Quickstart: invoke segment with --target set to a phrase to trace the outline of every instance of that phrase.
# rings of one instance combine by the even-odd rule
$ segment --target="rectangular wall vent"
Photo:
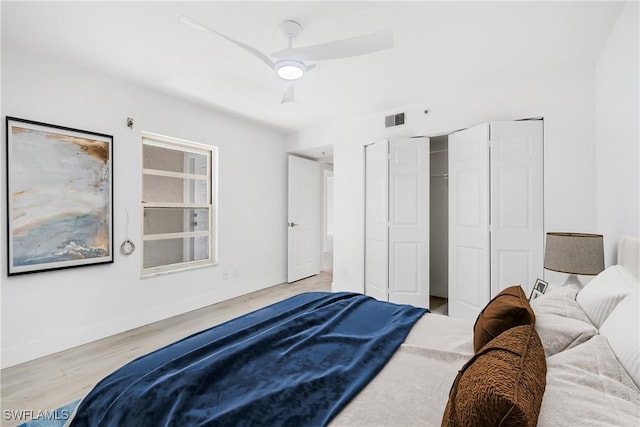
[[[406,123],[405,118],[405,113],[403,112],[391,115],[385,117],[385,128],[386,128],[403,125]]]

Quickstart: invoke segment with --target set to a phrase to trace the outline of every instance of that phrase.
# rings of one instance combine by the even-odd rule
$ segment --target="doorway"
[[[333,268],[333,208],[334,204],[333,165],[333,146],[324,146],[311,149],[300,150],[288,153],[296,163],[305,163],[306,174],[312,174],[318,185],[302,185],[300,177],[296,177],[291,168],[290,158],[288,201],[289,206],[288,221],[288,259],[289,283],[321,272],[325,272],[332,276]],[[300,253],[303,247],[308,260],[313,261],[314,267],[307,268],[303,274],[292,274],[292,270],[298,268]],[[297,221],[297,211],[307,210],[307,216],[316,225],[305,234],[300,233],[302,223],[308,221]],[[297,239],[292,239],[295,234]],[[310,266],[312,262],[306,262]]]
[[[430,287],[430,307],[432,312],[444,315],[448,314],[448,226],[449,219],[448,192],[448,135],[430,137],[430,236],[429,245],[430,269],[429,273]]]
[[[333,274],[333,240],[334,230],[333,226],[334,208],[334,196],[333,164],[329,163],[322,164],[323,170],[323,244],[322,255],[321,270]]]

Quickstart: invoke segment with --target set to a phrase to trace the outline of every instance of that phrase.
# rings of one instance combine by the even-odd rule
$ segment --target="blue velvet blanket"
[[[71,426],[325,426],[383,367],[403,341],[415,322],[425,313],[425,309],[383,302],[359,294],[314,292],[301,294],[193,335],[135,360],[119,369],[101,381],[81,402]]]

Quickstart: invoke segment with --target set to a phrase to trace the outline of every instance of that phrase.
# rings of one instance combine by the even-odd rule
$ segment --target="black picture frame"
[[[545,294],[545,293],[548,288],[548,282],[538,278],[535,283],[532,289],[529,300],[531,301]]]
[[[114,262],[113,185],[113,136],[105,134],[6,116],[7,240],[8,276]]]

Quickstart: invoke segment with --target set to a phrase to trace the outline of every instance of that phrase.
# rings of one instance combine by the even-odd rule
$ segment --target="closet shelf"
[[[448,174],[438,174],[434,175],[432,175],[429,177],[436,179],[448,179]]]

